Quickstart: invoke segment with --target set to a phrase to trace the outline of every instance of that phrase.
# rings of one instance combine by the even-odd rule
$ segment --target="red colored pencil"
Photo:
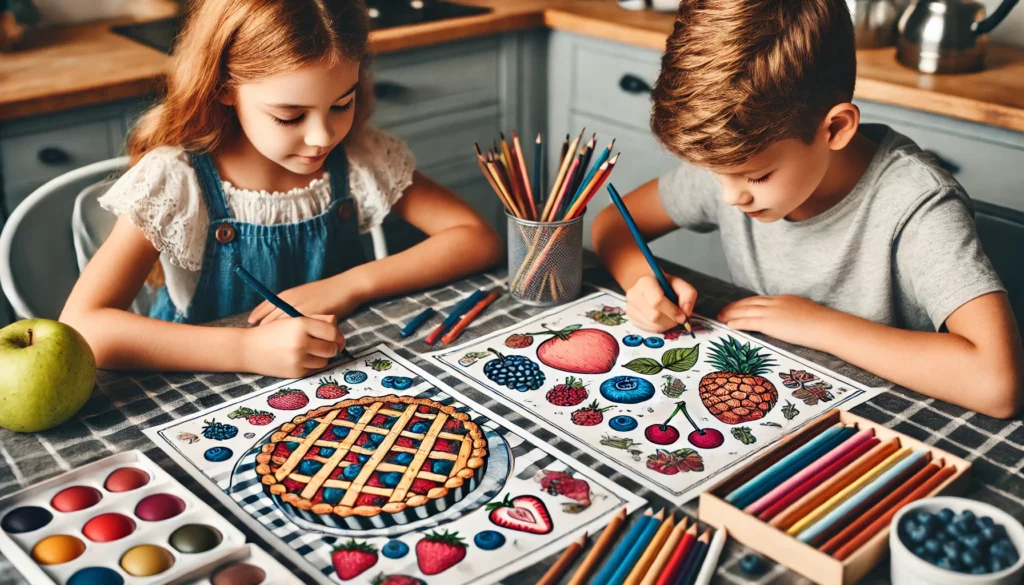
[[[697,537],[697,524],[696,521],[684,535],[658,579],[655,585],[667,585],[672,582],[685,561],[687,555]]]
[[[575,157],[559,190],[548,216],[544,221],[553,221],[558,214],[563,201],[569,189],[571,181],[582,159],[582,153]]]
[[[501,290],[494,290],[486,297],[480,301],[457,322],[449,332],[442,337],[441,341],[445,344],[449,344],[456,340],[465,328],[469,326],[476,317],[491,304],[501,296]]]

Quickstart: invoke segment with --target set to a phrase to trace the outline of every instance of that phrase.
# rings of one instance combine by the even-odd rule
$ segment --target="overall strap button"
[[[215,232],[215,236],[218,242],[225,244],[231,242],[235,237],[236,233],[234,228],[230,225],[225,223],[218,226]]]
[[[338,207],[338,214],[341,219],[346,221],[350,219],[354,212],[354,205],[351,199],[345,199]]]

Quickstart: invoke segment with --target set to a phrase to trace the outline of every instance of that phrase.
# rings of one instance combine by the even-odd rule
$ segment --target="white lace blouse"
[[[209,219],[199,182],[188,155],[182,148],[166,146],[152,150],[122,176],[98,201],[104,208],[118,215],[127,215],[161,254],[160,258],[170,299],[179,311],[186,311],[197,286],[205,249]],[[365,233],[380,224],[412,181],[415,158],[404,142],[379,129],[367,127],[356,140],[346,146],[349,169],[349,191],[357,206],[360,232]],[[261,225],[274,225],[304,221],[321,214],[329,207],[331,200],[329,174],[325,172],[306,187],[273,193],[240,189],[224,180],[223,187],[230,213],[238,221]]]

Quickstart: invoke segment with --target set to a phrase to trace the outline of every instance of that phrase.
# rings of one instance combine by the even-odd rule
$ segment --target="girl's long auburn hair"
[[[341,58],[362,62],[356,98],[355,123],[346,140],[357,134],[372,110],[372,92],[368,65],[369,18],[364,0],[191,0],[186,9],[185,25],[175,45],[164,98],[140,118],[129,138],[127,148],[133,165],[154,148],[167,145],[180,146],[189,151],[208,153],[215,151],[225,137],[238,130],[234,109],[217,100],[222,92],[263,77],[317,63],[332,64]]]

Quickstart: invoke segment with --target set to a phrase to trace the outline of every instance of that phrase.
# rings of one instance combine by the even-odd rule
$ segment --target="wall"
[[[1015,45],[1024,48],[1024,5],[1018,4],[999,27],[992,34],[992,38],[993,42]],[[989,14],[1000,4],[1000,0],[981,0],[987,9]]]

